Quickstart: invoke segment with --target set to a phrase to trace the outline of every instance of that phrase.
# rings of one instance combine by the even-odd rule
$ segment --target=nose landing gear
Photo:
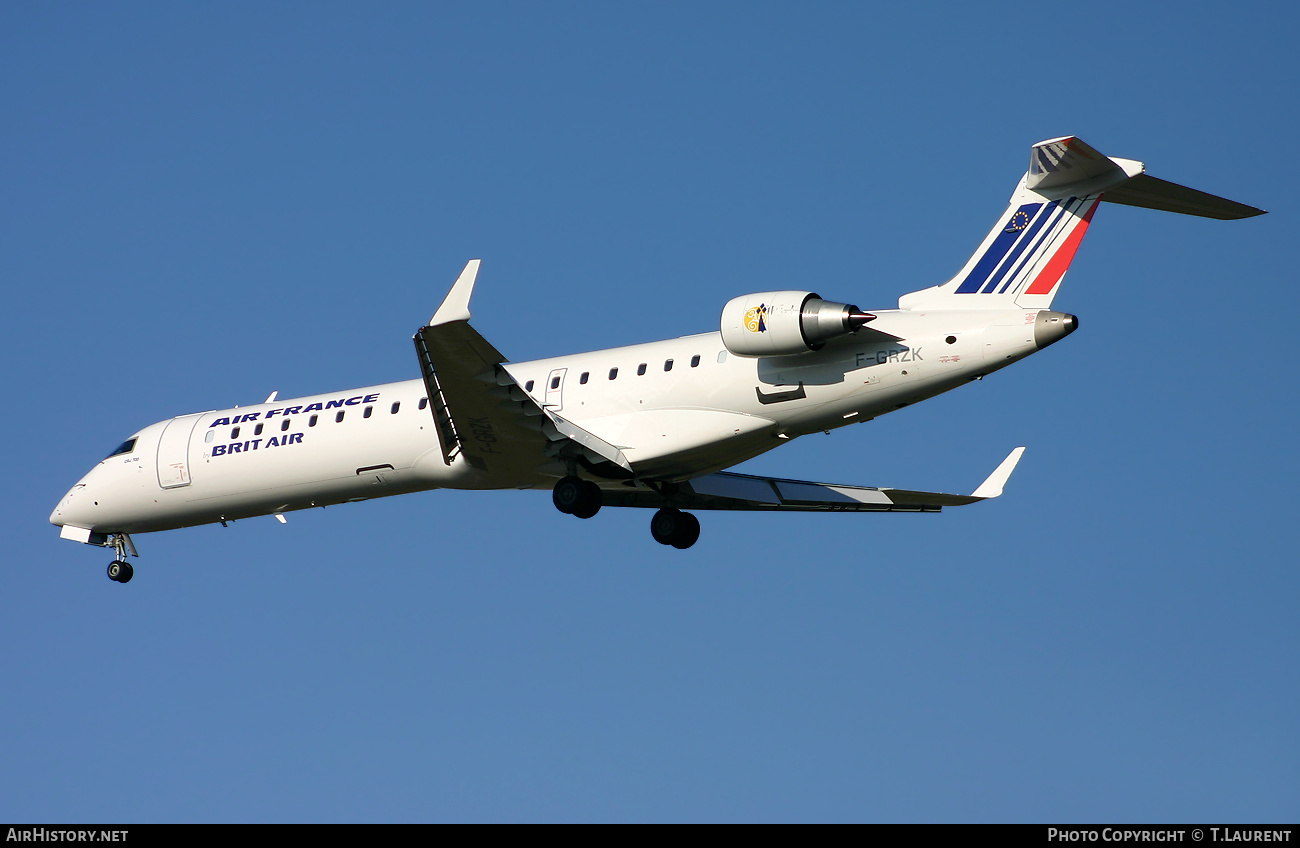
[[[110,580],[121,583],[127,583],[133,578],[133,567],[127,562],[120,560],[115,560],[108,565],[107,573]]]
[[[126,560],[128,552],[132,555],[138,555],[133,544],[128,536],[124,533],[110,535],[107,545],[113,546],[117,553],[117,559],[110,563],[107,569],[107,574],[110,580],[121,583],[128,583],[133,578],[133,567]]]

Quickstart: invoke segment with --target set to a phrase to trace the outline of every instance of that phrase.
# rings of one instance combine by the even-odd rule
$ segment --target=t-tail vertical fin
[[[1142,162],[1105,156],[1074,136],[1040,142],[1031,149],[1029,168],[1012,195],[1009,206],[959,273],[945,284],[901,296],[900,308],[913,310],[1003,308],[1048,309],[1101,200],[1223,219],[1263,214],[1262,210],[1146,176]]]

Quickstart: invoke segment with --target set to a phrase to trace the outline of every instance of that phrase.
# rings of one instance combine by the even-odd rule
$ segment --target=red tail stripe
[[[1098,197],[1058,251],[1053,256],[1024,293],[1032,295],[1050,293],[1067,270],[1085,234],[1092,217],[1099,204],[1100,197]]]

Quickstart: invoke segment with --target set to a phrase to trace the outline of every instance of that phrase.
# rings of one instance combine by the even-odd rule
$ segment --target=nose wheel
[[[654,539],[661,544],[670,545],[679,549],[686,549],[695,544],[699,537],[701,529],[698,519],[692,514],[672,508],[666,508],[658,511],[651,520],[651,532]]]
[[[108,565],[107,573],[110,580],[121,583],[127,583],[133,578],[133,567],[127,562],[120,560],[115,560]]]
[[[110,563],[107,569],[108,579],[121,583],[127,583],[133,578],[133,567],[126,561],[127,555],[138,555],[136,550],[128,535],[124,533],[110,534],[108,544],[115,548],[117,555],[117,559]]]

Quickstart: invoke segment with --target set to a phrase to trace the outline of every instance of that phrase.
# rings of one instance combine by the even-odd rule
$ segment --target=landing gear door
[[[564,379],[567,369],[559,368],[551,371],[547,379],[545,398],[545,407],[554,412],[562,411],[562,395]]]
[[[157,456],[157,473],[160,487],[164,489],[176,488],[191,485],[189,454],[190,435],[204,414],[177,417],[168,423],[159,440]]]

